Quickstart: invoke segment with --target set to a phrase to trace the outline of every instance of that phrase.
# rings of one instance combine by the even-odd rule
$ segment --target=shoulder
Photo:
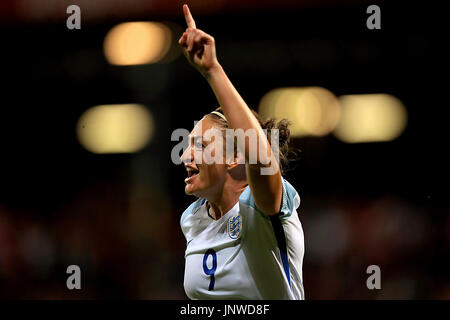
[[[283,196],[282,201],[282,205],[280,211],[280,216],[288,218],[296,208],[297,209],[300,205],[300,197],[296,189],[283,177],[282,178]],[[247,187],[242,193],[239,199],[240,203],[244,204],[257,210],[261,212],[256,206],[253,197],[251,193],[250,187]]]
[[[192,203],[191,204],[183,213],[180,219],[180,225],[182,225],[186,217],[190,215],[195,213],[205,202],[206,200],[202,198],[200,198],[198,199]]]

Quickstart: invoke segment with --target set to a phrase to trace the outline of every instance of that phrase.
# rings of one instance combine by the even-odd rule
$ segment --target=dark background
[[[171,23],[177,40],[185,26],[180,2],[136,2],[133,10],[118,10],[105,6],[105,15],[89,15],[89,2],[81,2],[82,30],[68,30],[65,23],[67,3],[51,15],[20,14],[15,1],[5,1],[0,8],[1,60],[0,133],[0,298],[53,299],[104,298],[185,299],[183,287],[185,241],[178,224],[181,213],[194,199],[184,194],[185,169],[172,163],[170,153],[176,143],[169,139],[176,127],[191,130],[195,121],[217,106],[214,95],[203,78],[181,56],[170,62],[140,66],[114,67],[105,60],[102,49],[104,36],[117,22],[147,20]],[[388,93],[402,100],[408,112],[408,126],[401,136],[392,142],[345,144],[332,136],[293,139],[292,144],[301,150],[300,157],[286,176],[301,195],[300,217],[305,233],[304,284],[307,299],[450,299],[449,263],[450,223],[447,178],[447,127],[448,89],[443,8],[435,3],[426,4],[343,1],[282,1],[278,3],[245,1],[222,2],[211,9],[206,1],[189,3],[198,27],[215,36],[219,61],[249,106],[256,109],[262,96],[271,89],[281,87],[322,86],[337,95],[375,93]],[[78,142],[75,129],[80,115],[94,105],[131,102],[145,104],[156,120],[155,135],[146,148],[134,154],[97,155],[85,150]],[[82,291],[71,291],[66,288],[66,267],[73,263],[82,269]],[[382,290],[368,290],[366,268],[373,264],[381,266]],[[368,4],[378,4],[381,9],[381,30],[366,29]],[[36,4],[29,10],[40,11]]]

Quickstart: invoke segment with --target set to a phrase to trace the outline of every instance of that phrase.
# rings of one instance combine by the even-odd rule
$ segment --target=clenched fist
[[[181,37],[178,42],[182,47],[183,54],[185,55],[188,60],[202,75],[207,76],[211,70],[220,65],[219,64],[216,56],[215,41],[213,37],[197,28],[194,20],[186,3],[183,7],[184,16],[188,27]]]

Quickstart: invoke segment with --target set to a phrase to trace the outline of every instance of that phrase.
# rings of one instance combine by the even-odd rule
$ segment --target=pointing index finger
[[[183,6],[183,10],[186,22],[188,27],[191,28],[196,28],[196,25],[194,20],[191,14],[187,4],[184,4]]]

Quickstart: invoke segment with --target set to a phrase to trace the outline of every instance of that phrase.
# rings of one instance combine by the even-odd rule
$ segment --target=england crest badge
[[[228,219],[228,232],[229,236],[233,239],[238,239],[241,233],[242,225],[241,215],[238,213]]]

